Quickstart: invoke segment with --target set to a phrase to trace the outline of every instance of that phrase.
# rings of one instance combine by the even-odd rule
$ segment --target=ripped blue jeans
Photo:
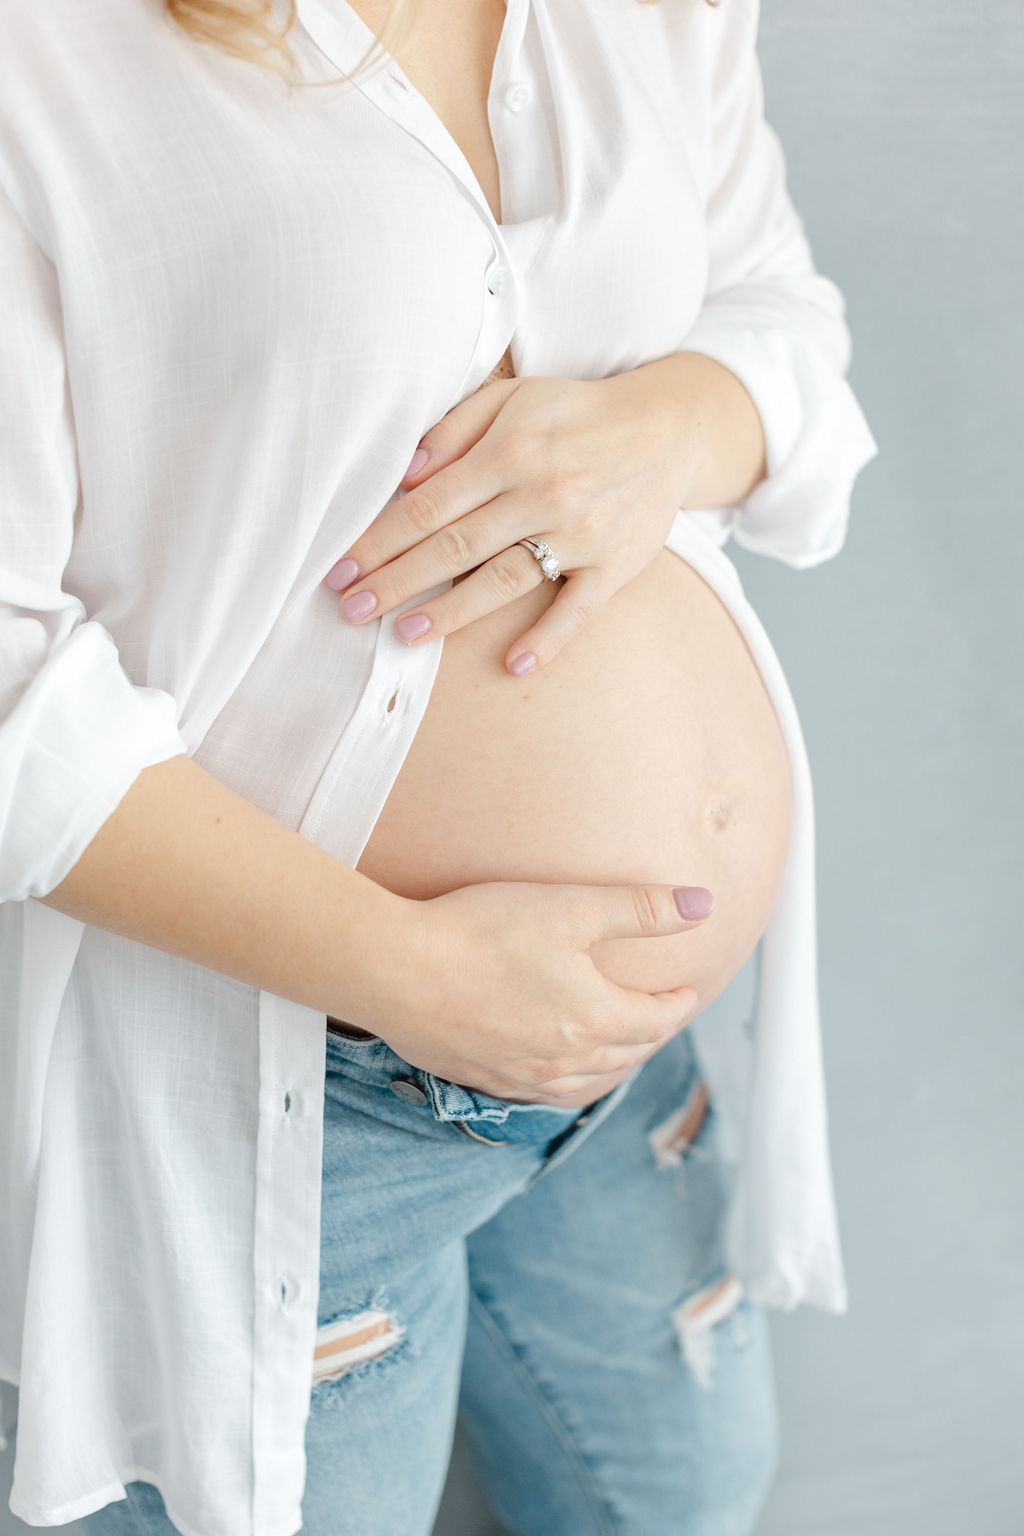
[[[628,1080],[586,1110],[515,1104],[466,1090],[412,1067],[378,1039],[327,1033],[318,1332],[311,1387],[303,1529],[310,1536],[430,1536],[446,1475],[456,1415],[460,1409],[489,1500],[508,1536],[750,1536],[777,1469],[777,1424],[774,1379],[766,1319],[724,1267],[721,1242],[729,1173],[715,1153],[716,1111],[702,1081],[686,1029]],[[149,1484],[131,1483],[128,1497],[81,1522],[92,1536],[172,1536],[159,1493]]]

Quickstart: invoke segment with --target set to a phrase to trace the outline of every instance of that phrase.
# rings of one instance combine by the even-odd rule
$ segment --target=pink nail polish
[[[354,595],[342,602],[341,609],[344,616],[347,620],[358,621],[368,616],[377,607],[377,600],[373,593],[366,591]]]
[[[404,641],[414,640],[427,632],[433,626],[430,618],[424,614],[417,613],[415,614],[405,614],[396,620],[395,625],[396,634]]]
[[[531,652],[526,652],[515,658],[510,665],[510,671],[518,677],[524,675],[535,667],[537,663],[537,656]]]
[[[347,558],[341,560],[330,570],[325,578],[325,585],[335,591],[341,591],[359,576],[359,569],[357,564],[354,560]]]
[[[429,457],[429,451],[422,447],[418,447],[413,455],[407,470],[403,478],[416,473],[424,466]]]
[[[711,892],[701,887],[681,887],[673,889],[673,896],[680,915],[686,920],[695,920],[707,917],[713,909],[714,899]]]

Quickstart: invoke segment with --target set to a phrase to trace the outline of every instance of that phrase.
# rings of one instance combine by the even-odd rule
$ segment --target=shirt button
[[[487,288],[489,293],[496,296],[501,294],[508,287],[509,275],[507,268],[498,265],[491,273],[487,281]]]
[[[401,1100],[407,1103],[420,1106],[428,1103],[428,1095],[414,1080],[406,1077],[399,1077],[392,1080],[389,1085],[390,1091]]]
[[[506,106],[511,112],[518,112],[528,105],[532,98],[532,93],[529,87],[521,82],[511,84],[506,90],[504,98]]]

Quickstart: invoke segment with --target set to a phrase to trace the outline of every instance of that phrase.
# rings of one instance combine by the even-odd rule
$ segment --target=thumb
[[[644,937],[668,935],[696,928],[710,916],[714,900],[711,892],[702,887],[672,886],[665,884],[641,884],[630,886],[592,888],[596,898],[585,922],[589,929],[588,942],[615,937]]]

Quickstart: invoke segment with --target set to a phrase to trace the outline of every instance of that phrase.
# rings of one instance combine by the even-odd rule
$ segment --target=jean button
[[[407,1103],[420,1106],[428,1103],[428,1095],[414,1080],[406,1077],[397,1077],[389,1083],[390,1091],[397,1097]]]

